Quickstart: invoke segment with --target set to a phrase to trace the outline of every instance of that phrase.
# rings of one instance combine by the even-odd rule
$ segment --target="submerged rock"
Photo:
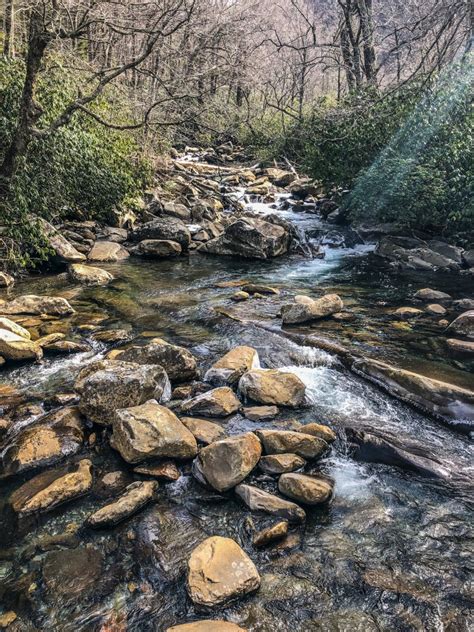
[[[206,381],[214,383],[223,383],[234,384],[241,378],[244,373],[254,368],[259,368],[260,364],[258,354],[254,348],[246,346],[240,346],[234,348],[212,365],[211,369],[208,370],[204,378]]]
[[[255,434],[250,433],[234,436],[214,442],[201,450],[194,464],[194,473],[199,480],[207,483],[217,491],[224,492],[234,487],[244,480],[257,464],[261,455],[261,444]]]
[[[89,253],[87,258],[91,261],[104,262],[117,262],[126,259],[130,256],[128,251],[120,244],[112,241],[96,241]]]
[[[181,408],[182,413],[195,416],[216,417],[226,417],[237,412],[240,408],[241,404],[230,387],[220,387],[204,393],[189,400],[184,401]]]
[[[318,299],[314,300],[306,296],[297,296],[294,303],[283,305],[281,309],[283,324],[295,324],[307,322],[320,319],[342,311],[344,304],[341,298],[335,294],[328,294]]]
[[[150,402],[142,405],[116,411],[113,427],[113,447],[118,450],[124,459],[129,463],[137,463],[152,458],[163,458],[192,459],[197,453],[197,445],[194,436],[181,422],[172,411],[156,403]]]
[[[260,577],[254,563],[233,539],[214,536],[207,539],[194,549],[188,563],[187,587],[191,600],[198,605],[208,607],[216,607],[254,591],[260,586]]]
[[[299,377],[292,373],[283,371],[268,369],[254,369],[243,375],[239,382],[239,391],[247,398],[263,404],[270,404],[279,406],[298,407],[305,404],[306,387]]]
[[[68,275],[72,281],[86,285],[93,286],[105,285],[112,281],[114,277],[110,273],[103,269],[91,266],[79,264],[72,264],[68,270]]]
[[[286,454],[288,453],[295,454],[306,459],[315,459],[323,455],[329,448],[328,444],[320,438],[294,431],[272,430],[257,430],[256,433],[262,443],[264,450],[266,454]]]
[[[281,476],[278,483],[278,488],[281,493],[305,505],[317,505],[325,503],[332,497],[333,491],[333,483],[327,478],[294,473],[288,473]]]
[[[91,420],[102,425],[110,425],[114,419],[116,410],[137,406],[151,399],[156,399],[160,401],[168,401],[171,393],[171,387],[166,372],[161,366],[147,365],[140,365],[135,363],[116,361],[102,361],[85,368],[79,375],[75,385],[76,390],[81,394],[80,407],[81,411]]]
[[[104,528],[113,526],[132,516],[149,503],[153,498],[158,488],[158,484],[154,481],[144,481],[133,483],[126,488],[124,492],[117,499],[91,514],[86,520],[85,524],[92,528]]]
[[[21,515],[25,515],[50,511],[59,505],[83,495],[89,492],[92,486],[92,462],[86,459],[66,469],[52,470],[41,473],[24,484],[14,492],[10,498],[10,502],[15,512]]]
[[[282,518],[294,523],[300,523],[304,521],[306,517],[305,511],[300,507],[294,503],[286,500],[253,486],[241,484],[235,488],[235,492],[244,503],[250,510],[264,513]]]
[[[46,556],[43,563],[43,578],[46,588],[53,596],[55,600],[61,597],[69,599],[77,599],[80,595],[82,599],[97,588],[97,583],[102,574],[104,565],[102,553],[96,547],[85,546],[76,548],[49,552]]]
[[[258,463],[261,470],[270,475],[278,475],[294,471],[302,468],[306,463],[305,459],[295,454],[290,453],[286,454],[279,454],[263,456]]]
[[[0,302],[0,311],[4,314],[32,314],[39,315],[43,314],[57,316],[66,316],[74,313],[74,310],[66,299],[59,297],[29,295],[25,295],[16,298],[9,302]]]
[[[185,348],[175,345],[170,344],[163,340],[159,339],[154,339],[149,344],[142,346],[134,346],[122,351],[118,351],[115,356],[115,359],[128,362],[134,362],[140,364],[157,364],[163,367],[167,373],[170,380],[174,382],[179,383],[194,379],[198,376],[197,363],[196,358]]]
[[[459,335],[463,335],[469,338],[474,338],[474,309],[463,313],[459,316],[449,325],[449,329],[453,331]]]

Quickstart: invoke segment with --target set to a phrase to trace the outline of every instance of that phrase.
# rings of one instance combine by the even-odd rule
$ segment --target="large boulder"
[[[304,405],[306,400],[306,387],[299,377],[290,372],[277,370],[263,369],[253,369],[243,375],[239,382],[239,390],[245,398],[252,400],[259,403],[296,408]]]
[[[66,316],[74,313],[74,310],[66,299],[59,297],[29,295],[25,295],[16,298],[9,302],[0,302],[0,311],[4,314],[22,314],[62,316]]]
[[[175,345],[169,344],[165,341],[160,339],[153,339],[149,344],[142,346],[134,346],[115,354],[115,358],[128,362],[134,362],[140,364],[157,364],[163,367],[166,371],[171,381],[178,383],[195,379],[198,375],[197,364],[196,358],[185,348]]]
[[[258,353],[254,348],[246,346],[240,346],[234,348],[213,364],[211,368],[207,371],[204,380],[214,383],[225,383],[234,384],[241,378],[243,374],[255,368],[260,368]]]
[[[121,495],[112,502],[104,506],[90,515],[86,520],[85,524],[90,527],[95,528],[101,528],[110,527],[115,525],[135,514],[152,500],[158,488],[158,483],[154,481],[142,481],[130,484]]]
[[[145,404],[116,411],[113,426],[113,446],[128,463],[137,463],[152,458],[163,458],[190,459],[197,455],[197,443],[193,435],[182,423],[172,411],[154,402],[149,402]]]
[[[126,259],[130,256],[128,251],[120,244],[112,241],[96,241],[88,255],[88,259],[91,261],[102,262],[117,262]]]
[[[191,236],[189,231],[185,224],[180,219],[166,218],[157,218],[140,226],[132,233],[131,238],[136,242],[141,242],[145,240],[163,240],[176,242],[180,245],[183,251],[187,251],[191,240]]]
[[[281,476],[278,483],[278,488],[281,493],[303,504],[312,506],[326,503],[332,497],[333,491],[333,484],[331,480],[325,477],[311,476],[294,473],[288,473]]]
[[[187,587],[191,600],[197,605],[207,607],[216,607],[252,592],[258,589],[260,585],[260,576],[255,566],[251,560],[238,544],[232,539],[215,536],[207,539],[194,549],[188,563]]]
[[[80,372],[74,388],[81,394],[80,409],[90,420],[102,425],[110,425],[114,419],[116,410],[140,405],[151,399],[165,402],[170,399],[171,388],[167,374],[161,366],[153,365],[141,365],[134,363],[118,361],[103,361],[89,367],[85,367],[85,373]]]
[[[295,454],[306,459],[315,459],[323,455],[328,449],[328,444],[321,438],[299,432],[268,429],[270,430],[257,430],[256,433],[262,443],[266,455],[277,454]]]
[[[463,335],[469,338],[474,338],[474,310],[470,310],[465,312],[459,316],[450,324],[448,329],[453,331],[459,335]]]
[[[249,485],[241,484],[235,488],[236,494],[251,511],[261,512],[288,520],[289,522],[300,523],[304,521],[306,517],[305,511],[300,507],[294,503],[286,500],[255,487]]]
[[[73,264],[69,266],[68,273],[69,277],[73,282],[80,283],[85,285],[94,286],[106,285],[113,280],[114,277],[107,271],[96,267],[80,264]]]
[[[150,239],[141,241],[134,250],[133,254],[151,258],[166,258],[178,256],[182,253],[182,248],[180,244],[174,241],[168,240],[158,240]]]
[[[166,632],[247,632],[247,631],[235,624],[226,621],[216,620],[203,620],[174,626],[167,628]]]
[[[450,246],[441,242],[432,242],[428,243],[416,238],[387,236],[382,239],[378,245],[376,250],[376,254],[391,261],[395,265],[402,269],[407,269],[433,271],[440,269],[447,271],[456,271],[460,269],[461,265],[458,254],[456,249],[451,250]]]
[[[449,424],[459,428],[471,428],[474,421],[474,391],[395,367],[375,360],[365,359],[358,359],[353,364],[353,371],[374,382],[395,396],[442,419]]]
[[[16,514],[25,515],[50,511],[59,505],[83,495],[89,492],[93,484],[92,471],[92,463],[87,458],[69,467],[44,472],[29,480],[14,492],[10,498],[10,503]]]
[[[33,359],[40,360],[43,355],[42,349],[38,342],[30,340],[24,337],[6,329],[0,329],[0,356],[7,360],[19,361]]]
[[[237,412],[242,405],[230,387],[219,387],[199,395],[191,399],[184,401],[181,407],[182,413],[193,416],[216,417],[226,417]]]
[[[78,263],[86,260],[85,255],[79,252],[57,229],[44,219],[38,217],[34,219],[39,223],[41,230],[55,254],[61,261],[69,263]]]
[[[282,319],[284,324],[295,324],[307,322],[327,317],[335,313],[341,312],[344,306],[343,302],[339,296],[335,294],[328,294],[316,300],[314,300],[309,297],[296,297],[295,302],[288,304],[282,306],[281,311]]]
[[[199,251],[211,254],[233,256],[254,259],[267,259],[279,256],[287,253],[290,245],[290,236],[287,230],[282,226],[257,218],[243,217],[233,222],[227,226],[223,234],[216,238],[209,241],[201,247]]]
[[[38,424],[27,427],[11,438],[3,450],[1,460],[4,477],[54,465],[64,458],[74,455],[81,449],[84,437],[82,419],[76,407],[68,407],[54,412],[42,418]]]
[[[254,433],[246,433],[214,442],[201,450],[194,464],[194,472],[198,480],[208,484],[219,492],[226,491],[234,487],[244,480],[257,464],[261,455],[261,444]]]

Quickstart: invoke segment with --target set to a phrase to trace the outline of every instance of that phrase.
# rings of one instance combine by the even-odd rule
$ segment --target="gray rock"
[[[295,503],[286,500],[255,487],[248,485],[242,484],[235,487],[235,492],[248,508],[252,511],[260,512],[285,519],[294,523],[300,523],[304,521],[306,517],[305,511]]]

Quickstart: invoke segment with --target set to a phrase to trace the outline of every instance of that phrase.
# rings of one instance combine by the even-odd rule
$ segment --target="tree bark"
[[[372,0],[358,0],[358,7],[360,16],[361,28],[363,40],[364,70],[367,82],[370,84],[374,83],[376,74],[376,56],[374,44]]]
[[[4,33],[4,44],[3,53],[5,57],[14,57],[15,52],[14,47],[14,0],[5,0],[4,19],[4,23],[3,27]]]

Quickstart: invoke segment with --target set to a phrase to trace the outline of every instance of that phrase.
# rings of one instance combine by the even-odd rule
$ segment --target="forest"
[[[474,1],[463,0],[0,0],[0,629],[15,632],[469,632],[474,626],[472,603],[472,446],[474,415]]]

